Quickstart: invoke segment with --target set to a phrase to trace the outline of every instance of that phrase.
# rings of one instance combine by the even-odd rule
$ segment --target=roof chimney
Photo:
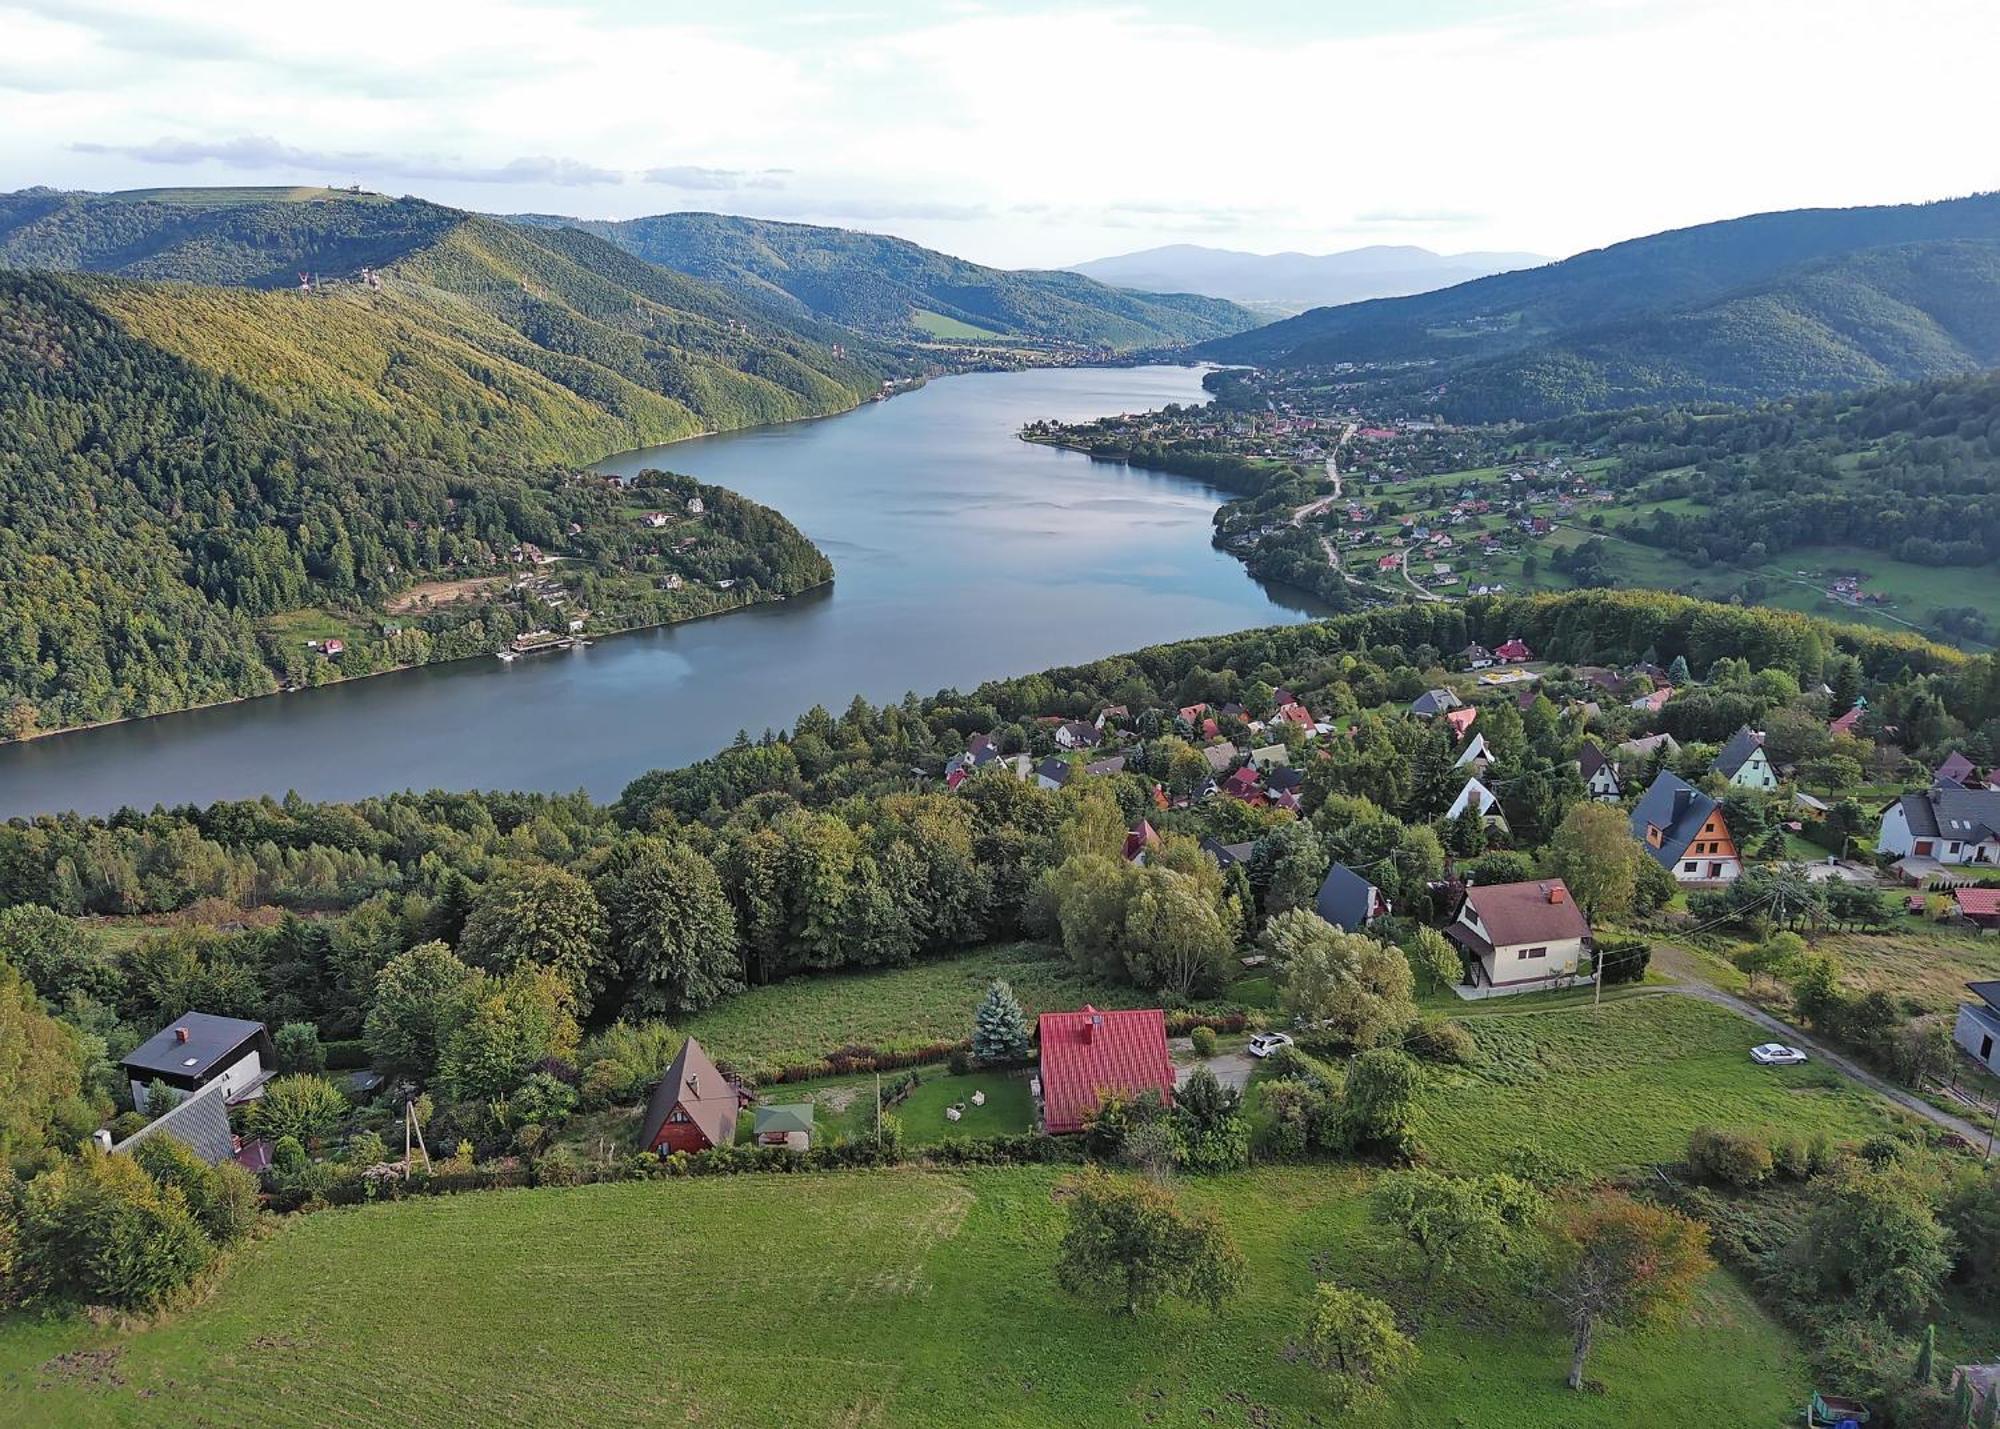
[[[688,1090],[692,1093],[699,1094],[698,1083],[699,1072],[690,1072],[687,1078],[687,1084]]]
[[[189,1030],[185,1027],[177,1027],[175,1030],[175,1040],[177,1044],[186,1044],[189,1040],[190,1035]]]
[[[1566,902],[1567,891],[1563,884],[1558,883],[1548,886],[1547,900],[1550,905],[1560,905]]]
[[[1082,1040],[1087,1045],[1093,1043],[1096,1030],[1103,1022],[1103,1017],[1092,1005],[1086,1004],[1083,1011],[1086,1015],[1082,1031]]]
[[[1693,791],[1686,787],[1678,787],[1673,790],[1673,796],[1671,822],[1676,823],[1685,815],[1691,803]]]

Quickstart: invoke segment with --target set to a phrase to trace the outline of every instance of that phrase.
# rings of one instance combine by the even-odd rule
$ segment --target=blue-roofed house
[[[1717,801],[1666,770],[1661,772],[1640,800],[1630,816],[1630,830],[1650,855],[1681,883],[1710,885],[1734,881],[1743,872],[1740,857]]]
[[[1344,864],[1335,863],[1329,870],[1316,896],[1315,907],[1320,917],[1327,922],[1348,932],[1359,932],[1374,920],[1388,914],[1391,906],[1380,890]]]

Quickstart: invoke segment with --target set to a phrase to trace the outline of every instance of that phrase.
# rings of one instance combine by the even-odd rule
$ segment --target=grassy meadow
[[[1130,1321],[1062,1294],[1051,1275],[1062,1224],[1058,1172],[1049,1168],[755,1176],[462,1195],[298,1216],[239,1255],[201,1301],[145,1327],[96,1327],[77,1317],[0,1324],[0,1423],[75,1426],[258,1421],[276,1424],[602,1424],[667,1420],[714,1425],[1310,1425],[1334,1422],[1311,1373],[1283,1354],[1315,1280],[1332,1277],[1390,1299],[1423,1352],[1417,1371],[1380,1408],[1338,1420],[1359,1426],[1619,1426],[1656,1419],[1757,1428],[1790,1423],[1808,1383],[1799,1349],[1728,1274],[1710,1276],[1687,1323],[1670,1331],[1606,1335],[1591,1366],[1601,1394],[1563,1390],[1564,1337],[1529,1310],[1469,1293],[1426,1300],[1404,1261],[1366,1216],[1369,1168],[1281,1165],[1179,1183],[1186,1198],[1218,1207],[1249,1261],[1246,1291],[1217,1314],[1175,1306]],[[1744,1055],[1759,1033],[1727,1011],[1664,993],[1471,1019],[1482,1057],[1475,1067],[1428,1072],[1420,1125],[1428,1153],[1444,1168],[1488,1167],[1521,1139],[1548,1144],[1604,1174],[1674,1157],[1699,1120],[1864,1136],[1888,1124],[1890,1108],[1818,1068],[1758,1069]],[[979,1082],[996,1128],[1024,1112],[1025,1083],[982,1076],[932,1079],[898,1110],[913,1135]],[[866,1116],[863,1079],[850,1079],[844,1116]]]

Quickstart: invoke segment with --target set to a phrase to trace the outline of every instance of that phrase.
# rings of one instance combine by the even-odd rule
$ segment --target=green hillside
[[[1737,400],[1938,376],[1977,369],[2000,354],[2000,262],[2000,195],[1989,194],[1922,205],[1764,214],[1636,239],[1535,269],[1503,274],[1428,294],[1320,309],[1250,332],[1205,343],[1199,353],[1217,360],[1283,367],[1345,362],[1405,367],[1379,377],[1387,391],[1424,399],[1461,418],[1535,417],[1643,401],[1700,399]]]
[[[522,218],[521,223],[568,223],[603,237],[643,259],[725,285],[783,312],[818,318],[881,337],[968,336],[961,328],[1011,338],[1119,349],[1179,345],[1240,331],[1256,323],[1254,315],[1230,302],[1188,294],[1140,293],[1116,289],[1071,272],[999,270],[959,259],[898,238],[849,230],[704,213],[677,213],[617,222]]]
[[[9,229],[17,257],[31,230],[45,260],[60,233],[80,266],[159,268],[252,281],[241,238],[261,226],[275,237],[262,272],[279,272],[309,253],[338,256],[312,290],[149,281],[91,273],[0,273],[0,561],[16,578],[0,585],[0,735],[133,715],[267,691],[303,672],[289,613],[310,609],[315,636],[362,628],[412,583],[502,570],[519,542],[588,553],[601,580],[635,568],[630,516],[600,482],[576,483],[564,469],[612,451],[710,431],[844,410],[879,389],[879,368],[841,355],[713,286],[650,266],[581,231],[534,232],[408,200],[81,202],[46,207],[47,195],[13,195],[11,213],[42,206],[42,218]],[[790,529],[747,514],[735,545],[766,578],[736,571],[735,597],[817,584],[827,569]],[[463,610],[405,624],[388,664],[491,648],[495,613]],[[660,598],[620,585],[592,593],[631,621],[666,618]],[[371,284],[343,270],[363,252],[382,259]],[[173,217],[181,210],[206,227],[199,243]],[[345,669],[373,658],[355,649]]]

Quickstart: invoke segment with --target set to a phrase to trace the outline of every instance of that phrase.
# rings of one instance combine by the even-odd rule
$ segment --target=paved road
[[[1418,600],[1428,602],[1441,602],[1442,597],[1420,585],[1412,576],[1409,569],[1410,549],[1403,550],[1400,568],[1403,579],[1413,592]]]
[[[1975,1148],[1986,1149],[1990,1130],[1935,1106],[1915,1094],[1883,1078],[1856,1061],[1752,1003],[1700,980],[1683,950],[1670,947],[1669,952],[1680,955],[1664,959],[1664,970],[1677,979],[1669,990],[1675,994],[1696,998],[1735,1012],[1775,1035],[1776,1039],[1799,1048],[1912,1113],[1962,1137]]]

